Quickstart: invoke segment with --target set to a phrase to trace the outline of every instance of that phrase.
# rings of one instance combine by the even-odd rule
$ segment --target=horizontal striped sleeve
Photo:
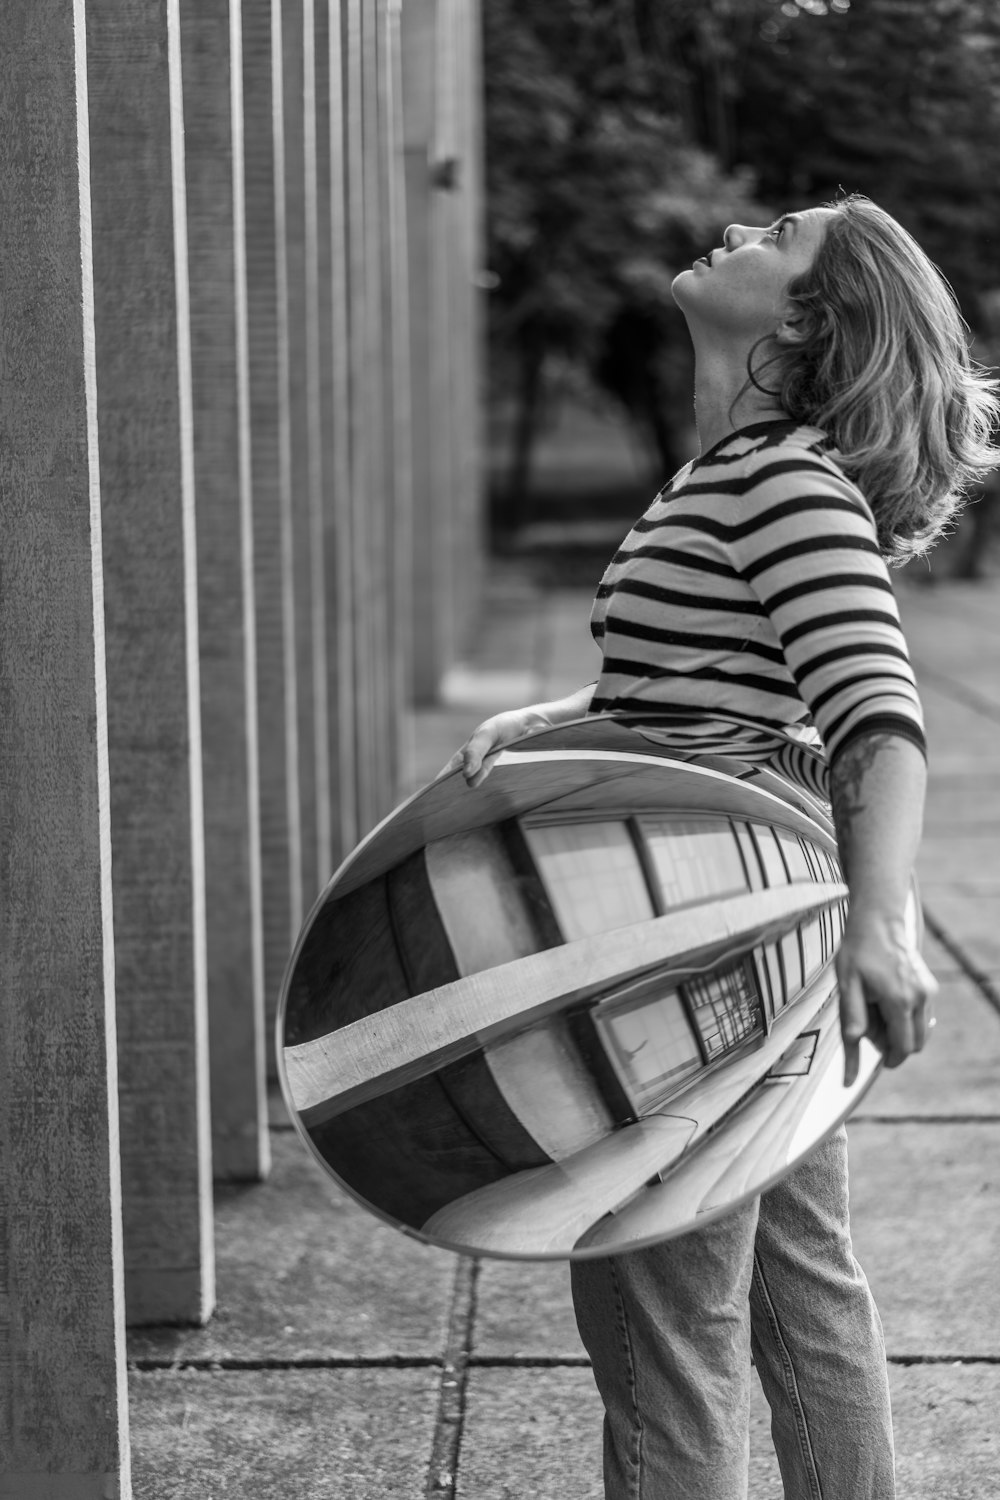
[[[771,455],[761,454],[748,463],[747,484],[725,541],[727,555],[771,620],[796,685],[821,734],[830,760],[859,734],[876,730],[899,734],[924,748],[922,713],[886,565],[879,551],[873,518],[858,491],[833,463],[803,451],[775,463]]]

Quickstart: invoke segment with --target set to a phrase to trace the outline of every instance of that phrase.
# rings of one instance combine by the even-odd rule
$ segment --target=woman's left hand
[[[840,994],[840,1020],[845,1053],[845,1088],[854,1083],[859,1069],[859,1043],[866,1034],[883,1051],[886,1067],[896,1067],[913,1053],[921,1050],[934,1023],[932,1004],[938,985],[912,941],[903,918],[865,915],[857,916],[852,910],[836,960]]]

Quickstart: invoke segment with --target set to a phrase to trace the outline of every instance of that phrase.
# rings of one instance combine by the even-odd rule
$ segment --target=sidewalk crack
[[[477,1304],[477,1286],[480,1266],[477,1259],[462,1256],[458,1259],[439,1389],[439,1398],[425,1493],[429,1500],[456,1500],[459,1460],[464,1427],[467,1386]]]
[[[965,951],[960,944],[943,926],[939,920],[925,905],[923,909],[924,921],[927,929],[932,935],[959,965],[966,977],[970,979],[990,1005],[1000,1015],[1000,991],[992,979]]]

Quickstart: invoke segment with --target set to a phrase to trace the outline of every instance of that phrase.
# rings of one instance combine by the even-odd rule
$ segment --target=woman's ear
[[[805,316],[800,312],[786,314],[779,323],[775,335],[776,341],[780,344],[786,346],[800,344],[804,342],[808,336],[808,331]]]

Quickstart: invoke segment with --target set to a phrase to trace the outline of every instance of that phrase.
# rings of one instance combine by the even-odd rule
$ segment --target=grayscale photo
[[[2,340],[0,391],[0,1500],[999,1500],[1000,1483],[1000,5],[979,0],[5,0],[0,36]]]

